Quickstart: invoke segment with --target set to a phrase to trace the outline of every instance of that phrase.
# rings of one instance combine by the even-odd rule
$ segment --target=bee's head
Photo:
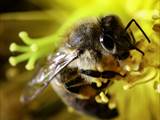
[[[117,36],[114,32],[115,27],[118,25],[118,20],[116,19],[119,19],[115,16],[106,16],[102,18],[101,18],[100,22],[101,30],[100,41],[104,49],[111,53],[115,54],[116,52],[116,45],[115,40]]]
[[[86,51],[84,50],[95,51],[92,53],[99,54],[100,57],[100,54],[98,53],[106,54],[110,54],[114,56],[116,56],[120,59],[124,59],[128,57],[129,56],[130,42],[130,37],[126,31],[125,31],[123,26],[120,20],[117,16],[113,15],[109,15],[111,16],[106,16],[102,18],[96,22],[90,22],[84,23],[75,28],[69,35],[69,40],[68,42],[71,48],[78,49],[84,52]]]
[[[130,42],[129,44],[130,40],[131,42],[130,37],[126,31],[125,31],[123,26],[119,18],[120,17],[118,17],[114,15],[108,15],[110,16],[106,16],[100,19],[99,23],[101,27],[101,29],[100,42],[102,46],[105,50],[111,54],[112,54],[119,57],[120,59],[124,59],[128,57],[129,55],[129,51],[128,51],[130,47]]]
[[[97,24],[93,22],[89,22],[81,24],[74,29],[70,34],[69,36],[69,40],[68,42],[71,48],[83,50],[85,51],[86,50],[93,49],[97,43],[96,43],[99,38],[100,31],[100,27]]]

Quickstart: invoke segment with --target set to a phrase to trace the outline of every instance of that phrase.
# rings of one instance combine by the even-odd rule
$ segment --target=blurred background
[[[79,7],[79,4],[85,4],[85,0],[74,1],[68,0],[64,4],[64,1],[60,0],[0,0],[0,120],[71,120],[69,119],[78,120],[88,120],[89,118],[77,114],[73,112],[68,112],[67,108],[60,99],[54,92],[50,86],[36,99],[27,105],[23,105],[19,100],[22,90],[27,83],[31,79],[34,74],[36,70],[31,71],[27,71],[24,67],[25,63],[18,64],[16,67],[13,67],[9,64],[8,59],[11,55],[16,55],[16,53],[12,54],[9,50],[9,46],[13,41],[19,44],[23,44],[17,34],[21,31],[27,31],[31,37],[36,38],[45,36],[50,35],[56,31],[60,25],[62,25],[69,15],[75,11],[75,9]],[[149,96],[149,101],[145,100],[144,93],[148,96],[153,93],[145,93],[145,88],[144,90],[140,89],[142,91],[136,90],[130,91],[126,94],[132,96],[132,99],[123,94],[123,105],[130,105],[128,109],[123,109],[122,111],[123,115],[128,114],[134,114],[129,117],[121,117],[120,120],[141,120],[142,118],[146,120],[158,120],[157,114],[158,112],[156,109],[152,108],[160,104],[155,103],[155,99],[159,99],[159,96],[153,99]],[[142,109],[135,107],[142,103],[138,103],[137,96],[140,100],[144,101]],[[140,95],[134,95],[137,91]],[[134,111],[130,110],[134,105]],[[137,109],[138,109],[143,113],[138,113]],[[139,104],[134,104],[134,100]],[[134,117],[135,113],[137,116]],[[91,2],[89,0],[87,3]],[[129,104],[132,103],[132,105]]]
[[[19,44],[23,44],[17,34],[21,31],[27,31],[31,37],[40,37],[49,35],[53,33],[62,22],[65,16],[62,12],[65,8],[65,6],[59,5],[57,1],[38,0],[40,1],[32,0],[0,0],[0,67],[0,120],[46,120],[53,119],[51,120],[69,119],[75,118],[73,119],[79,118],[75,114],[71,115],[67,111],[66,107],[64,105],[50,87],[37,99],[31,103],[27,105],[23,105],[19,100],[22,90],[27,83],[32,77],[35,71],[29,71],[25,70],[24,65],[25,63],[20,64],[15,67],[11,67],[8,61],[9,56],[16,55],[9,51],[9,46],[11,42],[15,42]],[[55,9],[57,12],[56,14]]]

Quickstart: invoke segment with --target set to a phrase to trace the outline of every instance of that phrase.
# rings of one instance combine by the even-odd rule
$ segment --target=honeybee
[[[129,30],[130,25],[134,22],[149,42],[150,40],[142,29],[137,22],[133,19],[124,27],[119,17],[115,15],[109,15],[93,21],[84,22],[80,24],[73,30],[67,35],[66,41],[62,47],[58,49],[56,54],[49,56],[45,66],[42,67],[38,73],[28,85],[21,99],[24,103],[32,100],[39,94],[51,83],[54,89],[64,102],[69,106],[73,108],[77,111],[88,115],[96,117],[100,119],[109,119],[118,116],[118,109],[112,102],[113,97],[108,90],[111,85],[113,84],[115,79],[117,80],[125,77],[127,73],[121,71],[124,71],[119,61],[123,61],[130,56],[130,51],[134,49],[135,50],[143,55],[144,55],[144,52],[137,48],[135,39],[133,34],[131,30]]]

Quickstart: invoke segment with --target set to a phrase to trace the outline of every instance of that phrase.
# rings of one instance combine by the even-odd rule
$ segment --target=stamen
[[[32,56],[28,61],[25,67],[27,70],[31,70],[34,69],[35,61],[36,61],[36,57]]]
[[[16,66],[17,65],[17,61],[16,61],[15,57],[11,57],[9,58],[9,62],[12,66]]]
[[[23,54],[22,54],[18,56],[14,57],[12,55],[9,59],[9,63],[14,66],[19,63],[23,61],[28,59],[30,55],[29,53],[25,53]]]
[[[19,33],[19,36],[23,42],[27,45],[30,45],[34,42],[30,40],[32,39],[30,39],[27,32],[23,31]]]
[[[156,70],[158,69],[151,67],[149,67],[145,69],[144,70],[141,74],[144,76],[139,76],[139,79],[141,79],[132,83],[128,83],[128,84],[123,86],[123,89],[126,90],[127,90],[141,84],[144,84],[151,81],[155,79],[159,79],[156,77],[159,77],[159,70]]]
[[[20,46],[15,43],[12,43],[9,48],[10,51],[13,52],[25,52],[29,51],[29,48],[25,46]]]
[[[34,65],[37,59],[45,56],[49,54],[48,53],[52,51],[60,42],[59,41],[59,37],[56,35],[54,35],[42,38],[34,39],[36,38],[30,38],[28,35],[28,33],[23,31],[19,33],[19,36],[26,45],[27,46],[22,46],[15,44],[17,43],[12,43],[9,48],[11,52],[22,52],[22,54],[18,56],[14,57],[10,57],[9,60],[10,64],[14,66],[19,63],[24,61],[28,59],[28,61],[25,67],[28,70],[32,70],[34,67]],[[46,47],[45,48],[44,50],[44,45],[45,46],[48,46]]]
[[[38,47],[37,44],[32,44],[30,47],[33,52],[34,52],[38,51]]]

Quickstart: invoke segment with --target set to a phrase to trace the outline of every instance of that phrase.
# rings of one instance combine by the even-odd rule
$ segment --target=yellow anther
[[[12,43],[9,48],[10,51],[13,52],[17,50],[17,46],[16,43]]]
[[[19,32],[19,37],[22,38],[25,36],[28,36],[27,32],[23,31]]]
[[[9,62],[12,66],[16,66],[17,62],[15,58],[16,57],[11,57],[9,58]]]
[[[25,67],[27,70],[33,70],[34,69],[34,65],[32,64],[26,64]]]

